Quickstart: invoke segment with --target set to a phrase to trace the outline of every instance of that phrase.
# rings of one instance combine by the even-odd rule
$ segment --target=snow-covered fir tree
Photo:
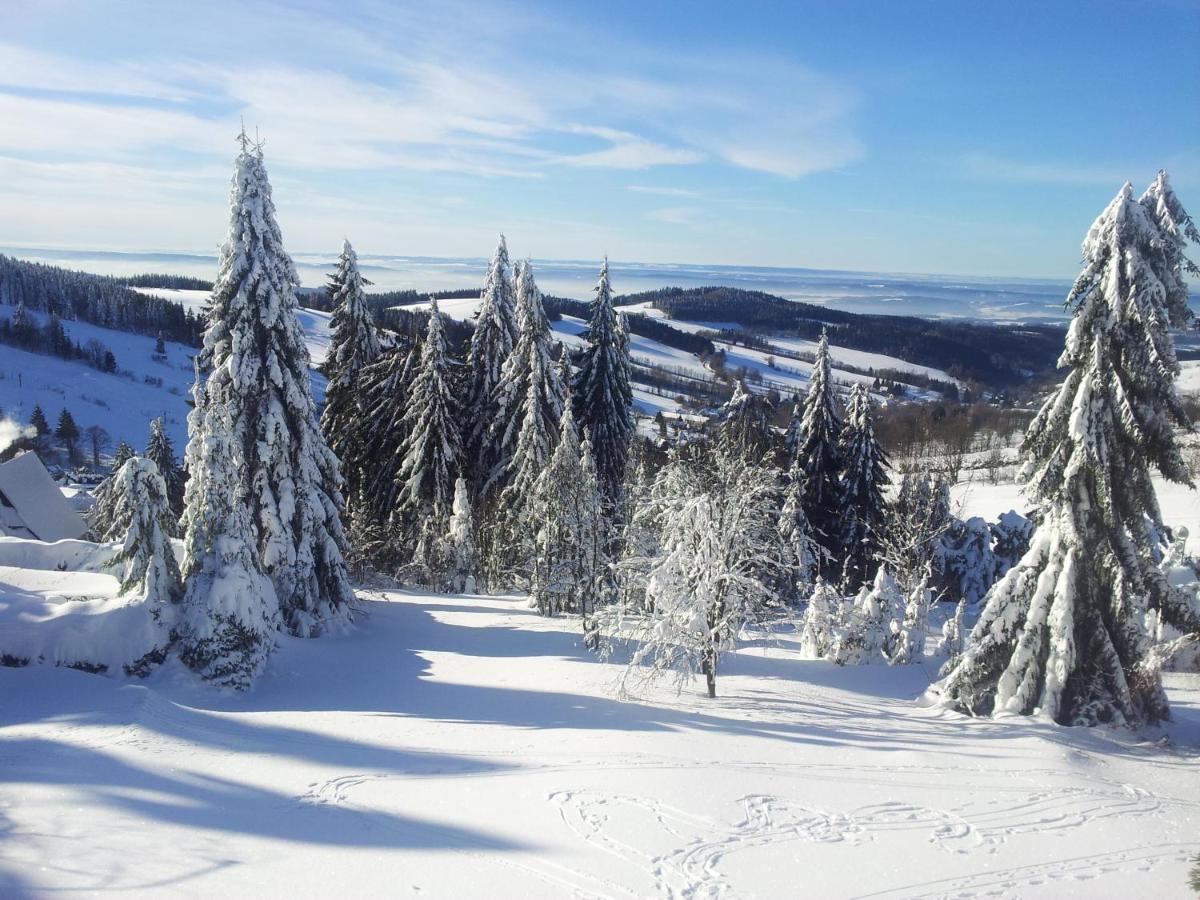
[[[505,237],[501,235],[487,272],[467,359],[467,383],[464,410],[465,432],[463,438],[465,466],[477,495],[482,493],[491,473],[505,462],[501,449],[495,442],[503,426],[498,424],[498,413],[495,402],[505,363],[511,355],[518,339],[514,289]]]
[[[182,568],[186,586],[177,625],[181,660],[204,678],[238,690],[248,688],[264,668],[275,643],[275,633],[280,627],[280,604],[271,580],[263,571],[256,550],[241,442],[231,413],[233,386],[227,378],[209,382],[216,391],[210,395],[199,379],[193,391],[195,406],[189,417],[190,439],[187,450],[189,477],[184,522],[185,561]]]
[[[886,519],[885,489],[890,484],[888,456],[875,437],[872,404],[866,385],[856,384],[852,389],[847,407],[845,423],[840,436],[842,517],[841,543],[845,550],[843,569],[845,584],[852,589],[874,577],[880,536]]]
[[[446,538],[447,572],[447,585],[450,592],[470,594],[476,592],[476,575],[478,561],[470,491],[465,479],[461,476],[456,479],[452,510]]]
[[[112,473],[117,472],[125,462],[136,455],[135,449],[126,441],[122,438],[119,442],[115,450],[111,468]]]
[[[659,526],[654,488],[656,479],[652,475],[645,453],[637,453],[631,463],[623,496],[627,511],[621,518],[621,528],[619,546],[620,555],[614,567],[615,588],[621,604],[625,609],[645,609],[645,582],[659,550],[658,538]]]
[[[342,527],[339,463],[319,432],[309,378],[309,356],[296,314],[298,275],[283,245],[261,150],[243,136],[232,185],[229,233],[219,255],[219,270],[209,304],[200,365],[208,377],[204,396],[223,406],[242,457],[239,473],[244,489],[236,493],[246,505],[259,564],[273,582],[285,625],[293,634],[309,637],[349,619],[354,601],[343,558],[346,543]],[[208,441],[205,431],[192,431],[190,441]]]
[[[919,663],[923,661],[925,648],[929,613],[933,602],[933,591],[923,579],[905,593],[905,606],[903,619],[898,623],[893,622],[892,631],[895,636],[894,644],[891,650],[890,661],[895,665]]]
[[[165,430],[162,417],[152,420],[145,456],[154,462],[160,476],[166,485],[169,504],[176,521],[182,515],[185,477],[176,457],[173,445]],[[173,526],[170,535],[175,536],[176,532]]]
[[[945,566],[944,536],[955,525],[950,510],[949,485],[941,473],[914,473],[902,476],[897,498],[888,508],[887,521],[878,541],[878,559],[897,579],[905,592],[914,589],[918,583],[934,583],[943,581]]]
[[[842,469],[839,441],[842,426],[837,409],[837,402],[831,372],[831,361],[827,334],[823,329],[812,371],[809,389],[804,399],[800,430],[801,440],[796,459],[803,470],[805,491],[803,505],[816,537],[827,552],[822,574],[839,575],[844,552],[841,540],[843,502],[840,475]]]
[[[1002,572],[992,549],[993,531],[987,522],[978,516],[964,521],[953,520],[942,540],[942,579],[951,598],[961,598],[973,605],[981,601]]]
[[[182,587],[180,571],[170,542],[176,523],[169,501],[166,485],[153,461],[147,458],[133,457],[115,474],[117,481],[116,493],[121,497],[122,514],[116,524],[125,532],[121,546],[110,563],[122,571],[121,586],[124,592],[137,592],[152,609],[155,620],[167,625],[167,609],[180,598]]]
[[[1068,298],[1073,317],[1060,363],[1068,375],[1031,424],[1025,439],[1027,493],[1038,505],[1039,524],[1026,557],[994,587],[964,652],[936,688],[948,704],[977,716],[999,713],[1037,714],[1064,724],[1124,723],[1135,727],[1167,718],[1168,707],[1156,666],[1146,664],[1147,640],[1142,621],[1149,607],[1200,630],[1200,618],[1186,596],[1170,586],[1156,561],[1161,553],[1161,517],[1151,477],[1152,468],[1173,482],[1189,481],[1171,426],[1186,423],[1174,386],[1179,370],[1168,328],[1190,322],[1185,291],[1179,291],[1179,247],[1157,213],[1172,203],[1161,194],[1170,184],[1160,178],[1140,204],[1127,183],[1091,227],[1083,244],[1084,267]],[[1176,201],[1175,222],[1187,221]]]
[[[889,572],[881,566],[870,585],[864,584],[851,604],[840,605],[841,617],[834,630],[834,636],[825,658],[841,666],[862,666],[891,662],[904,620],[906,603],[899,585]]]
[[[588,326],[584,333],[587,343],[572,387],[575,417],[580,430],[590,435],[603,494],[607,504],[616,504],[621,489],[634,428],[628,335],[613,306],[608,264],[605,259],[590,307]]]
[[[732,398],[719,409],[714,418],[720,433],[733,446],[739,448],[750,458],[761,462],[774,460],[778,439],[772,424],[775,411],[767,397],[749,390],[740,378],[735,384]]]
[[[492,404],[494,411],[492,442],[498,449],[500,461],[489,475],[485,487],[485,493],[490,489],[502,490],[521,481],[529,489],[550,455],[567,395],[567,386],[563,384],[554,357],[555,343],[530,261],[518,264],[516,280],[518,339],[512,353],[504,363]]]
[[[831,651],[837,636],[842,599],[834,587],[818,577],[806,605],[802,621],[800,648],[801,656],[810,659],[824,659]]]
[[[404,458],[404,444],[408,435],[405,423],[413,383],[419,369],[421,353],[419,345],[399,345],[386,351],[378,361],[364,368],[359,377],[364,409],[360,435],[354,443],[358,451],[343,463],[349,471],[347,480],[359,486],[355,501],[364,503],[362,516],[354,507],[352,515],[358,517],[365,528],[371,519],[377,524],[385,524],[398,503],[400,487],[397,476]]]
[[[798,462],[794,462],[786,474],[778,526],[781,539],[788,553],[787,575],[782,585],[783,598],[787,601],[794,601],[809,595],[818,571],[824,549],[815,538],[803,506],[804,486],[804,473]]]
[[[533,496],[536,483],[552,452],[566,399],[566,387],[553,357],[552,334],[534,278],[532,266],[527,262],[519,266],[517,276],[518,317],[521,332],[513,353],[504,365],[494,404],[496,433],[493,442],[501,458],[484,489],[484,494],[499,492],[499,501],[490,512],[488,583],[501,583],[506,577],[515,575],[518,583],[523,583],[530,571],[534,549],[535,530],[526,529],[525,511]]]
[[[381,354],[378,330],[366,302],[363,280],[359,270],[355,251],[347,239],[344,244],[327,289],[334,307],[330,322],[331,344],[322,368],[328,379],[324,408],[320,419],[321,431],[329,447],[340,459],[347,496],[356,496],[362,454],[360,444],[365,406],[365,394],[361,389],[360,374],[364,368],[377,360]]]
[[[454,500],[455,486],[460,473],[462,449],[458,415],[458,401],[450,367],[454,364],[448,350],[443,319],[435,299],[431,304],[427,332],[422,346],[420,363],[413,383],[404,421],[407,436],[402,447],[402,460],[396,478],[399,489],[397,509],[393,512],[392,522],[404,532],[424,541],[426,553],[433,553],[430,541],[440,539],[446,532]]]
[[[965,617],[967,600],[965,596],[957,602],[953,615],[946,619],[942,628],[942,638],[939,648],[939,652],[947,656],[952,664],[964,650],[966,634],[964,621]]]
[[[535,530],[535,551],[531,582],[531,606],[546,617],[573,607],[576,587],[576,565],[578,524],[573,494],[580,480],[580,443],[572,412],[569,405],[563,410],[557,444],[549,460],[537,479],[535,491],[528,509],[527,524]]]

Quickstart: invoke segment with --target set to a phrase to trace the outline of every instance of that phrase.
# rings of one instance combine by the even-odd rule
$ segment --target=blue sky
[[[1071,277],[1085,229],[1127,178],[1139,191],[1165,166],[1184,202],[1200,212],[1200,4],[1191,0],[1116,2],[977,2],[591,3],[268,3],[68,2],[5,3],[0,71],[0,245],[211,251],[224,235],[228,176],[240,117],[262,134],[286,241],[295,252],[336,251],[344,235],[363,253],[483,257],[503,230],[514,253],[536,257],[795,266],[892,271]]]

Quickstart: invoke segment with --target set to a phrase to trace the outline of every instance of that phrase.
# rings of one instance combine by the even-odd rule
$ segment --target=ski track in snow
[[[957,774],[982,797],[992,797],[945,809],[894,800],[837,811],[815,808],[785,796],[754,794],[739,798],[744,817],[730,825],[651,799],[593,790],[557,790],[547,797],[569,832],[590,847],[616,857],[651,876],[656,895],[671,900],[724,897],[735,890],[721,870],[721,863],[737,852],[791,842],[868,844],[891,832],[915,831],[940,851],[962,855],[980,851],[993,854],[1012,836],[1062,832],[1089,827],[1112,817],[1134,818],[1160,815],[1165,810],[1200,812],[1200,803],[1163,798],[1127,784],[1103,781],[1102,788],[1063,787],[1032,790],[1012,786],[1015,780],[1063,775],[1055,770],[1024,769],[989,773],[996,781],[980,784],[977,771],[944,767],[854,767],[774,765],[771,770],[802,778],[840,779],[897,787],[897,773],[926,789],[944,785],[948,775]],[[1116,871],[1144,871],[1164,860],[1186,861],[1188,848],[1200,847],[1199,841],[1159,852],[1140,848],[949,879],[942,885],[913,885],[894,896],[963,897],[990,896],[988,888],[1000,888],[1000,896],[1021,885],[1037,886],[1065,878],[1088,880]],[[430,775],[359,772],[313,783],[296,801],[302,805],[353,804],[355,791],[383,782],[416,780]],[[503,773],[466,773],[475,778],[517,777],[601,770],[694,769],[712,764],[678,765],[633,760],[617,762],[592,759],[561,765],[529,766]],[[519,869],[576,891],[598,890],[600,897],[634,893],[612,882],[599,884],[585,872],[547,871],[520,864]],[[668,853],[651,855],[639,850],[647,826],[674,845]],[[624,832],[611,821],[617,813],[634,812],[637,826]],[[726,768],[760,768],[733,764]]]

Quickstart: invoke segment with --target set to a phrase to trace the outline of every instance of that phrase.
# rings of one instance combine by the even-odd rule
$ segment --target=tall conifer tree
[[[311,393],[308,353],[296,314],[298,275],[283,245],[262,153],[243,133],[232,186],[229,234],[220,252],[218,275],[209,304],[207,325],[199,361],[208,381],[203,395],[223,407],[242,457],[239,473],[258,562],[272,580],[286,627],[294,634],[308,637],[349,618],[354,601],[343,558],[346,543],[342,528],[338,461],[320,434]],[[191,441],[205,441],[206,433],[192,431]]]
[[[165,430],[163,419],[159,417],[151,422],[149,439],[145,456],[155,463],[159,474],[166,486],[169,505],[176,519],[183,514],[184,474],[176,458],[173,445]],[[174,528],[170,532],[171,536],[177,536]]]
[[[495,444],[496,436],[504,426],[498,424],[495,404],[497,388],[501,381],[505,362],[511,355],[518,338],[514,289],[509,267],[509,258],[505,239],[502,234],[486,276],[467,360],[467,383],[464,418],[465,430],[463,443],[466,467],[476,493],[480,495],[492,472],[505,462],[501,449]]]
[[[381,353],[377,327],[366,303],[364,287],[355,252],[347,239],[344,243],[327,290],[335,308],[330,320],[331,344],[323,368],[328,380],[324,407],[320,421],[322,433],[329,447],[340,458],[346,496],[357,496],[362,461],[361,441],[365,399],[360,379],[361,370],[377,360]]]
[[[822,573],[833,574],[840,565],[844,555],[841,543],[841,514],[843,501],[840,481],[841,459],[838,445],[842,426],[837,411],[837,404],[831,373],[831,364],[827,333],[823,329],[812,371],[809,389],[804,399],[800,443],[797,459],[804,473],[804,508],[818,540],[828,553]]]
[[[1147,640],[1142,621],[1146,608],[1155,608],[1192,630],[1200,630],[1200,618],[1187,598],[1170,586],[1158,564],[1162,546],[1160,513],[1151,477],[1152,467],[1172,482],[1189,482],[1171,427],[1187,424],[1174,387],[1179,369],[1168,328],[1190,322],[1186,290],[1180,290],[1181,245],[1165,227],[1159,211],[1171,204],[1163,176],[1139,203],[1127,183],[1090,228],[1083,244],[1084,267],[1067,300],[1074,313],[1060,365],[1068,375],[1031,424],[1025,440],[1027,492],[1039,506],[1039,526],[1023,559],[989,592],[987,604],[962,654],[936,689],[949,705],[977,715],[1000,713],[1037,714],[1064,724],[1122,723],[1136,726],[1165,719],[1169,710],[1156,667],[1145,662]],[[1187,217],[1175,200],[1171,219],[1186,229]]]
[[[609,507],[616,504],[622,486],[634,428],[628,333],[613,306],[608,264],[605,259],[589,310],[589,320],[585,335],[588,345],[584,352],[573,386],[575,417],[581,430],[590,436],[602,492]]]
[[[890,481],[887,472],[889,465],[888,456],[875,437],[872,404],[866,385],[856,384],[850,394],[845,425],[840,436],[840,450],[842,469],[840,478],[843,503],[841,539],[846,555],[843,570],[850,588],[855,589],[863,582],[873,580],[879,538],[886,519],[884,491]]]

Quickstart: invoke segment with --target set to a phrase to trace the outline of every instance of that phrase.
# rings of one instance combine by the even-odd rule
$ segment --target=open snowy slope
[[[887,369],[921,375],[946,382],[957,383],[955,379],[943,370],[910,362],[896,357],[837,346],[830,343],[829,348],[834,365],[841,364],[862,369]],[[693,333],[724,328],[737,330],[742,327],[735,323],[694,322],[670,318],[649,302],[620,307],[623,312],[641,314],[666,321],[674,328]],[[817,342],[793,337],[763,336],[771,343],[785,350],[808,354],[816,354]],[[781,359],[783,363],[800,367],[804,365],[791,360]]]
[[[153,337],[105,328],[78,321],[63,321],[70,339],[84,345],[94,338],[113,350],[120,371],[115,374],[101,372],[79,361],[31,353],[8,345],[0,345],[0,408],[22,423],[27,423],[35,405],[41,405],[53,427],[62,408],[69,409],[81,429],[98,424],[109,432],[114,447],[122,438],[139,450],[145,446],[151,419],[163,417],[168,435],[181,455],[187,439],[188,402],[194,377],[193,358],[197,348],[165,341],[165,359],[155,359]],[[329,344],[328,314],[310,310],[299,310],[299,317],[314,366],[323,360]],[[314,370],[311,374],[314,399],[322,402],[326,379]],[[200,294],[205,292],[153,291],[158,295]],[[10,317],[13,308],[0,305],[0,317]],[[43,313],[29,312],[30,317],[39,322],[46,321]]]
[[[760,642],[731,659],[719,681],[720,699],[660,692],[645,702],[619,702],[609,693],[616,667],[598,663],[580,648],[573,619],[541,620],[515,599],[391,594],[368,606],[362,625],[346,636],[310,641],[286,640],[257,689],[243,697],[218,696],[171,668],[140,684],[48,667],[0,670],[0,895],[19,898],[67,891],[128,896],[738,897],[747,896],[880,897],[1184,897],[1188,857],[1200,850],[1200,685],[1193,676],[1170,676],[1176,722],[1161,736],[970,720],[913,704],[934,673],[933,666],[841,668],[797,659],[790,642]]]
[[[313,366],[318,366],[323,362],[330,343],[329,321],[332,314],[322,311],[300,308],[297,313],[300,324],[305,334],[305,341]],[[205,308],[210,296],[210,291],[185,289],[135,288],[138,292],[171,300],[179,303],[186,308],[198,313]]]

